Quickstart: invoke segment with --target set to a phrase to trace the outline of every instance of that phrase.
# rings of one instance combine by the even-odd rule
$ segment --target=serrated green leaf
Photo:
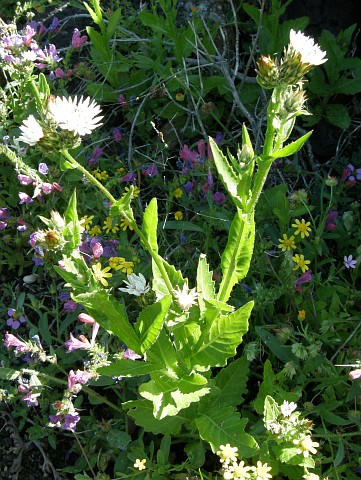
[[[349,113],[347,109],[344,105],[340,104],[334,104],[326,106],[326,118],[331,124],[336,126],[342,129],[346,129],[350,127],[351,119]]]
[[[156,252],[158,252],[157,233],[158,218],[157,199],[153,198],[145,210],[143,217],[142,230],[143,235],[146,237],[152,249]]]
[[[130,348],[137,353],[140,354],[140,340],[132,325],[130,323],[126,314],[125,306],[110,295],[105,289],[101,289],[75,295],[73,295],[73,299],[84,306],[91,316],[93,316],[99,324],[119,338]]]
[[[172,343],[169,337],[164,329],[161,330],[156,342],[148,349],[145,355],[146,360],[154,364],[160,364],[165,368],[170,371],[174,371],[177,367],[177,357]]]
[[[192,365],[195,369],[201,369],[218,366],[224,366],[228,358],[234,356],[237,348],[241,342],[243,336],[248,330],[248,321],[254,302],[250,301],[233,313],[217,317],[210,325],[209,330],[203,333],[193,350],[195,350],[190,360]]]
[[[214,453],[218,451],[221,445],[229,444],[233,447],[237,447],[242,456],[247,458],[253,456],[259,448],[254,438],[243,431],[247,423],[247,419],[241,419],[239,414],[231,407],[223,407],[207,405],[206,413],[204,407],[202,413],[195,421],[197,427],[201,438],[209,443]]]
[[[247,275],[252,257],[254,245],[255,225],[253,213],[249,214],[243,214],[241,210],[237,209],[237,211],[232,222],[226,247],[221,257],[222,279],[217,298],[222,301],[226,302],[230,296],[233,286]]]
[[[228,161],[227,157],[224,155],[214,140],[209,136],[209,143],[212,151],[214,162],[216,166],[218,172],[225,187],[232,197],[233,199],[237,198],[238,193],[237,188],[239,180],[236,173]]]
[[[264,422],[267,424],[272,423],[276,421],[280,413],[280,408],[275,400],[269,395],[267,395],[265,399],[264,406]]]
[[[179,411],[186,408],[193,402],[198,402],[200,398],[209,393],[210,389],[208,385],[205,377],[197,373],[194,373],[182,378],[173,379],[161,373],[154,373],[150,381],[140,386],[139,392],[142,397],[153,402],[153,414],[155,418],[162,419],[168,416],[173,416],[177,415]]]
[[[141,351],[143,355],[157,339],[163,326],[164,320],[170,306],[172,299],[173,298],[169,295],[159,301],[151,305],[146,306],[140,313],[135,326],[139,331],[141,343]]]
[[[182,412],[179,412],[177,416],[166,417],[160,420],[156,419],[153,415],[153,403],[145,399],[141,400],[129,401],[122,404],[123,409],[128,409],[128,415],[133,418],[136,424],[144,428],[145,430],[154,434],[170,434],[175,435],[179,433],[182,424],[190,422],[187,418],[182,416]]]
[[[243,395],[248,392],[246,385],[248,380],[249,368],[249,362],[244,356],[230,363],[227,367],[220,370],[215,379],[216,386],[220,389],[219,394],[213,398],[213,404],[220,404],[226,406],[235,406],[240,405],[243,401]]]
[[[104,367],[100,367],[97,371],[100,375],[104,375],[114,377],[133,377],[137,376],[146,375],[164,368],[164,366],[158,364],[156,365],[152,363],[140,361],[135,361],[128,359],[118,359],[110,365]]]
[[[284,157],[295,154],[295,153],[301,149],[304,144],[312,134],[312,130],[295,141],[290,143],[284,147],[274,152],[270,155],[270,157],[275,159]]]
[[[215,300],[215,289],[214,287],[215,283],[213,279],[213,273],[210,269],[206,259],[206,255],[201,254],[199,258],[197,272],[197,291],[199,295],[198,302],[200,308],[201,316],[205,313],[206,307],[204,300]]]

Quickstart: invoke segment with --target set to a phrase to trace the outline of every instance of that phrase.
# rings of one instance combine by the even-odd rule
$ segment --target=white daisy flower
[[[23,123],[20,127],[21,134],[18,139],[19,140],[30,145],[35,145],[42,137],[43,139],[44,134],[43,130],[41,126],[33,115],[30,115],[27,119],[23,121]]]
[[[101,124],[102,117],[100,106],[95,101],[91,101],[90,97],[82,98],[78,99],[77,97],[72,98],[68,98],[64,97],[51,97],[48,104],[48,111],[50,116],[61,129],[70,131],[81,136],[89,134]]]
[[[139,276],[133,273],[127,275],[128,281],[123,281],[127,284],[127,288],[119,288],[119,290],[135,296],[140,296],[146,293],[150,290],[150,288],[147,284],[145,277],[140,273]]]
[[[188,291],[188,287],[186,283],[183,286],[182,291],[178,285],[177,288],[174,292],[175,295],[178,303],[180,307],[183,311],[188,311],[191,306],[195,304],[198,296],[198,293],[196,292],[196,288],[192,288],[194,289]]]
[[[324,63],[328,60],[325,58],[326,52],[322,51],[318,44],[314,42],[312,38],[306,36],[300,31],[297,32],[291,29],[290,34],[290,45],[295,51],[301,55],[301,59],[302,63],[312,65],[319,65]]]
[[[293,402],[289,402],[285,400],[281,406],[280,405],[281,412],[284,417],[288,417],[291,415],[293,411],[297,409],[297,404]]]

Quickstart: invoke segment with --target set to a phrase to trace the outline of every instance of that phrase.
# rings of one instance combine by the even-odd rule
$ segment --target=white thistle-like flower
[[[23,121],[23,123],[20,127],[21,134],[18,139],[19,140],[30,145],[35,145],[42,137],[43,139],[44,134],[43,130],[41,126],[33,115],[30,115],[27,119]]]
[[[198,293],[196,292],[196,288],[192,288],[194,289],[188,291],[188,285],[185,283],[183,286],[182,291],[178,285],[174,292],[175,296],[180,307],[183,311],[188,311],[191,306],[195,304],[198,297]]]
[[[318,44],[314,42],[312,38],[306,36],[300,31],[297,32],[291,29],[290,34],[290,45],[295,51],[301,55],[301,59],[302,63],[316,66],[325,63],[327,60],[326,56],[326,52],[322,51]]]
[[[51,97],[48,104],[48,111],[51,118],[61,129],[70,131],[81,136],[89,134],[101,124],[102,117],[100,106],[95,101],[91,101],[90,97],[82,98],[78,99],[77,97],[72,98],[68,98],[64,97]]]
[[[289,402],[285,400],[281,406],[280,405],[281,412],[284,417],[289,417],[292,413],[293,411],[297,409],[297,404],[293,402]]]
[[[140,273],[139,276],[133,273],[127,275],[128,281],[124,281],[127,285],[127,287],[123,288],[119,288],[119,290],[127,293],[132,295],[139,296],[146,293],[150,290],[150,288],[147,284],[145,277]]]

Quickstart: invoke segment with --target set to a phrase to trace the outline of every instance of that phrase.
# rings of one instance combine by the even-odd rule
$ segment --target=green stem
[[[138,227],[133,217],[127,214],[127,212],[123,210],[121,213],[122,217],[128,222],[138,236],[145,247],[152,257],[160,272],[170,294],[174,296],[173,291],[173,287],[168,276],[161,258],[153,249],[150,244],[146,237]],[[61,153],[66,159],[69,163],[83,173],[105,196],[109,199],[111,203],[116,203],[116,200],[106,188],[89,172],[71,156],[69,152],[65,148],[61,150]]]
[[[34,79],[30,78],[29,80],[29,84],[34,95],[37,108],[37,109],[40,114],[43,110],[44,102],[41,98],[40,93]]]

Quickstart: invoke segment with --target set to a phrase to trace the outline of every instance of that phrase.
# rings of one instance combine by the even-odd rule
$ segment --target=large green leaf
[[[145,354],[146,360],[154,364],[158,364],[159,363],[163,365],[163,367],[169,371],[173,371],[177,370],[178,365],[177,358],[173,345],[168,335],[164,329],[160,331],[160,332],[156,342],[149,348]]]
[[[128,359],[118,359],[110,365],[104,367],[100,367],[97,371],[99,374],[113,377],[129,377],[145,375],[159,370],[163,368],[163,365],[158,364],[156,365],[151,363],[140,361],[135,361]]]
[[[170,306],[172,298],[169,294],[158,302],[147,306],[141,311],[137,320],[136,327],[140,333],[141,345],[141,351],[142,353],[146,352],[157,339],[163,326],[164,320]]]
[[[99,324],[119,338],[130,348],[136,352],[141,354],[140,340],[132,325],[129,322],[124,305],[108,294],[108,293],[105,289],[101,289],[75,295],[73,295],[74,300],[83,305],[89,313],[89,314],[93,316]]]
[[[194,349],[194,353],[191,359],[191,362],[194,368],[204,370],[205,367],[209,367],[222,366],[226,364],[227,359],[235,355],[236,349],[242,341],[242,337],[248,330],[248,321],[254,302],[250,301],[233,313],[226,315],[222,315],[218,317],[212,322],[208,331],[200,339]]]
[[[241,419],[239,414],[235,411],[233,407],[216,406],[208,405],[209,408],[203,408],[203,412],[195,421],[201,437],[210,444],[213,452],[217,452],[221,445],[229,444],[233,447],[237,447],[242,457],[250,457],[256,453],[258,449],[258,445],[252,436],[244,432],[245,425],[247,424],[247,419]]]
[[[69,201],[68,206],[64,214],[66,226],[63,232],[64,237],[66,241],[63,250],[63,255],[71,255],[72,251],[80,244],[81,240],[81,230],[79,221],[77,213],[77,207],[76,192],[75,189]]]
[[[170,293],[164,281],[164,279],[154,259],[152,259],[153,280],[152,284],[152,288],[159,297],[163,297],[169,295]],[[184,282],[181,271],[177,270],[159,255],[158,256],[158,260],[163,266],[172,286],[174,289],[178,286],[183,286]]]
[[[147,239],[152,249],[156,252],[158,252],[157,235],[158,214],[157,203],[157,199],[153,198],[145,210],[143,217],[142,232]]]
[[[159,373],[154,373],[151,380],[148,383],[140,385],[139,392],[141,396],[153,402],[153,414],[155,418],[162,419],[168,416],[173,416],[177,415],[179,411],[186,408],[193,402],[198,402],[200,398],[209,393],[210,389],[208,385],[205,377],[197,373],[192,374],[182,378],[170,378],[169,376]]]
[[[246,385],[248,380],[249,368],[249,362],[244,356],[230,363],[227,367],[221,369],[215,379],[216,385],[219,389],[219,394],[215,397],[213,397],[213,404],[221,404],[227,406],[235,406],[240,405],[243,401],[242,395],[247,393]]]
[[[133,418],[136,424],[144,428],[145,430],[154,434],[171,434],[176,435],[179,431],[183,423],[188,423],[189,421],[187,418],[182,416],[182,412],[178,413],[178,415],[170,417],[166,417],[160,420],[155,418],[153,414],[153,403],[144,399],[129,401],[122,404],[122,407],[129,410],[128,415]]]
[[[0,379],[7,380],[14,380],[18,378],[21,374],[22,373],[18,370],[13,369],[3,367],[5,368],[0,368]]]
[[[209,270],[209,266],[206,259],[206,255],[201,254],[199,258],[198,264],[197,275],[197,291],[199,295],[198,303],[200,308],[201,316],[205,312],[206,308],[204,300],[215,300],[215,292],[213,276],[212,271]]]
[[[254,245],[255,225],[253,213],[245,214],[239,209],[238,209],[232,222],[226,247],[221,257],[222,279],[217,299],[225,302],[229,299],[233,286],[247,275],[252,257]]]

